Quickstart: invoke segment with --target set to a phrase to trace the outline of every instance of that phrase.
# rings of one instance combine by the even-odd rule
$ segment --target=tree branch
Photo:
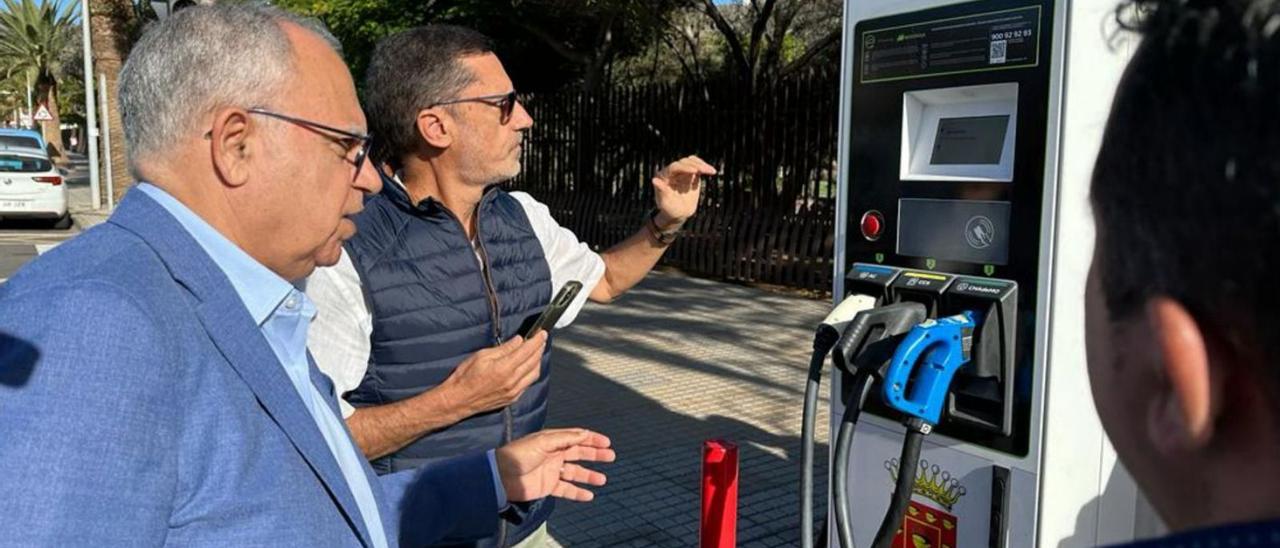
[[[595,91],[606,79],[609,66],[614,56],[613,26],[616,19],[615,15],[610,15],[599,30],[591,55],[585,58],[587,69],[584,80],[586,91]]]
[[[681,37],[689,50],[689,56],[692,60],[694,69],[690,74],[701,78],[704,72],[702,68],[701,57],[698,38],[692,35],[688,28],[677,24],[671,21],[667,21],[669,31],[674,33]],[[682,53],[676,45],[664,33],[664,40],[667,40],[669,46],[678,56]],[[684,61],[681,57],[680,62],[684,65]]]
[[[673,40],[665,33],[663,33],[662,38],[663,42],[670,48],[675,55],[676,59],[681,66],[686,75],[691,78],[692,78],[696,75],[684,58],[683,54]]]
[[[752,69],[751,61],[747,56],[740,39],[730,23],[723,16],[713,0],[703,0],[705,11],[712,20],[714,25],[724,37],[729,45],[730,51],[738,67],[740,74],[745,81],[751,81]]]
[[[749,58],[752,65],[754,66],[758,59],[761,39],[767,27],[769,21],[776,6],[776,0],[765,0],[764,5],[757,15],[752,27],[750,41],[750,49]]]
[[[819,54],[825,50],[839,43],[842,33],[841,29],[837,29],[830,32],[807,49],[805,53],[782,69],[779,75],[781,77],[786,77],[803,68],[813,60]]]
[[[542,29],[508,13],[508,19],[515,24],[529,32],[548,46],[557,54],[569,61],[586,67],[590,67],[590,59],[585,55],[574,51],[556,39],[549,33]]]
[[[762,53],[762,58],[757,61],[757,69],[758,77],[777,76],[781,71],[783,49],[786,44],[786,37],[791,32],[794,22],[800,11],[796,3],[790,3],[791,9],[781,6],[775,12],[774,19],[767,46]]]

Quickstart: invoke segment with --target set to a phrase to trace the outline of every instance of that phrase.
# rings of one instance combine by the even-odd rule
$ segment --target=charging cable
[[[842,547],[854,548],[850,516],[850,503],[848,497],[848,464],[854,430],[862,408],[871,390],[873,383],[890,361],[903,336],[926,319],[927,311],[924,304],[905,302],[884,306],[859,313],[848,325],[833,353],[834,365],[844,373],[853,376],[843,400],[845,409],[837,434],[831,482],[837,536]]]
[[[808,371],[802,420],[801,535],[802,548],[813,548],[813,479],[812,474],[814,455],[813,439],[817,412],[817,402],[823,366],[827,355],[839,341],[847,325],[858,314],[875,306],[876,298],[868,295],[856,294],[849,296],[831,311],[816,330],[813,346],[813,353]]]
[[[954,316],[924,322],[911,330],[899,345],[885,373],[882,386],[884,400],[892,408],[907,416],[903,422],[907,429],[899,461],[899,470],[891,503],[878,530],[873,548],[888,548],[901,524],[911,499],[923,440],[940,420],[951,384],[957,371],[971,360],[972,338],[976,322],[974,312],[965,312]]]

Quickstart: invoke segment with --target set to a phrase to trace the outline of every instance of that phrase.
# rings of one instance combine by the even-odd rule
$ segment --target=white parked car
[[[54,228],[65,229],[70,227],[71,222],[67,207],[67,192],[62,175],[53,164],[45,151],[32,148],[0,147],[0,219],[48,219],[54,222]]]

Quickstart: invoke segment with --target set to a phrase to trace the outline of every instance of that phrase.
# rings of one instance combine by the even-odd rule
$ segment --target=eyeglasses
[[[353,177],[353,181],[357,178],[365,161],[369,154],[372,142],[372,135],[354,133],[304,119],[281,114],[257,107],[246,109],[249,113],[266,116],[295,124],[318,133],[343,147],[345,157],[350,156],[352,151],[355,150],[355,156],[350,161],[356,168]],[[207,139],[212,138],[212,129],[203,136]]]
[[[509,122],[514,111],[514,108],[518,101],[517,91],[513,91],[503,94],[454,99],[435,103],[430,107],[440,106],[470,102],[479,102],[491,105],[499,108],[501,113],[500,123],[504,125]]]
[[[368,156],[373,137],[369,134],[360,134],[350,132],[308,120],[281,114],[259,108],[250,108],[247,112],[270,117],[289,122],[320,133],[328,133],[338,135],[325,135],[332,140],[342,146],[348,156],[355,149],[355,156],[350,161],[356,167],[352,180],[358,178],[360,171]]]

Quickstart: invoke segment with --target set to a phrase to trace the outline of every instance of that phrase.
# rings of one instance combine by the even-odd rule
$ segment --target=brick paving
[[[829,303],[670,273],[655,272],[622,298],[609,305],[588,305],[574,325],[555,337],[549,425],[589,427],[609,435],[619,453],[619,462],[603,467],[611,479],[592,503],[561,502],[550,523],[551,547],[692,547],[698,544],[701,443],[717,437],[738,443],[740,455],[738,547],[798,546],[798,477],[800,411],[813,328],[829,308]],[[28,231],[8,242],[0,238],[0,279],[50,245],[75,234],[74,229],[48,241]],[[829,383],[824,379],[815,475],[816,515],[825,515],[826,394]],[[108,212],[87,209],[87,188],[71,188],[75,225],[84,229],[103,220]]]
[[[740,457],[738,546],[790,546],[798,544],[799,432],[805,373],[815,326],[829,307],[828,303],[669,273],[654,273],[625,296],[609,305],[588,305],[575,323],[555,339],[549,421],[552,426],[584,426],[609,434],[619,454],[619,461],[603,468],[611,478],[592,504],[561,502],[549,525],[554,547],[645,546],[697,546],[701,441],[719,437],[739,444]],[[816,470],[817,515],[825,515],[825,494],[826,404],[819,419],[819,460],[823,466]]]

